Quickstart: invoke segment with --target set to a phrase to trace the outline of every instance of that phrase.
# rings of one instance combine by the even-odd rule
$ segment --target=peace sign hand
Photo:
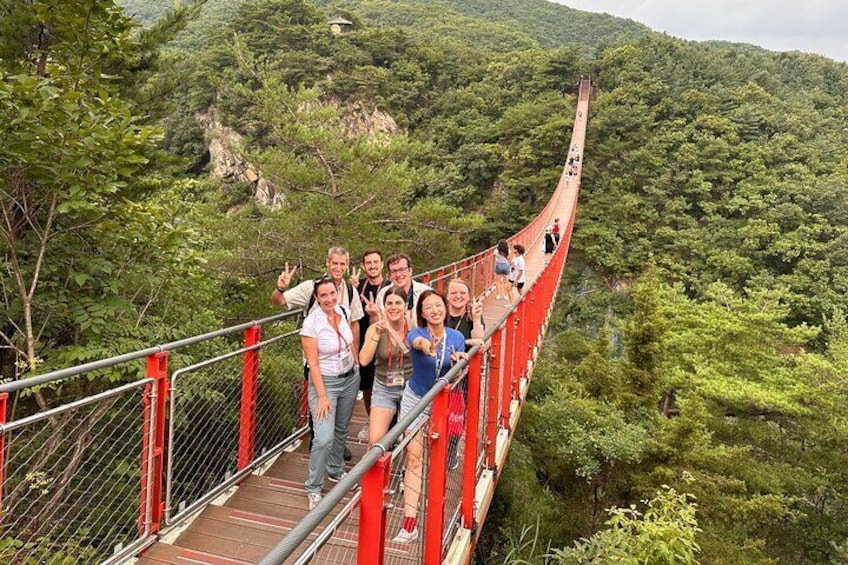
[[[374,324],[373,325],[377,334],[379,335],[383,335],[387,330],[386,322],[385,319],[380,319],[379,321]]]
[[[382,314],[375,302],[373,295],[368,296],[361,296],[364,303],[364,310],[371,318],[373,320],[382,318]]]
[[[353,268],[349,278],[350,283],[354,287],[358,287],[360,282],[361,270],[360,268]]]
[[[295,273],[296,273],[298,266],[293,266],[290,270],[288,261],[286,262],[284,271],[279,275],[277,283],[277,288],[288,288]]]

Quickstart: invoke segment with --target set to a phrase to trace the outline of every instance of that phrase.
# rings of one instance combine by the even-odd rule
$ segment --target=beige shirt
[[[305,308],[309,303],[314,287],[314,280],[309,280],[303,282],[292,288],[285,291],[283,294],[287,307],[290,309],[298,307]],[[342,280],[340,287],[337,287],[338,295],[338,303],[345,307],[349,310],[350,316],[349,322],[354,322],[358,321],[364,317],[364,312],[359,295],[355,288],[353,290],[353,296],[348,296],[347,289],[347,284]],[[313,304],[310,312],[305,313],[308,315],[318,307],[317,302]]]

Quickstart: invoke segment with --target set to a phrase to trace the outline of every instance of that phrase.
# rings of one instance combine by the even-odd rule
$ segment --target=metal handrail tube
[[[351,499],[324,529],[294,563],[293,565],[304,565],[313,559],[318,551],[335,532],[341,523],[349,516],[361,497],[361,490],[355,493]]]
[[[288,534],[264,556],[258,565],[279,565],[294,552],[349,491],[357,486],[365,474],[395,442],[415,420],[432,402],[441,391],[455,380],[462,378],[467,361],[462,360],[456,364],[442,377],[436,380],[435,384],[419,401],[408,414],[404,417],[367,451],[360,461],[325,495],[321,502],[291,529]],[[481,346],[475,346],[469,351],[469,355],[479,354]]]
[[[0,393],[6,392],[11,393],[85,373],[114,366],[119,364],[144,358],[154,354],[173,350],[192,345],[241,331],[256,325],[262,325],[279,321],[299,315],[300,310],[296,310],[229,327],[145,349],[87,363],[73,367],[49,372],[44,374],[13,382],[0,385]]]
[[[32,423],[40,421],[73,409],[79,408],[98,401],[117,396],[124,392],[154,382],[150,378],[137,381],[87,397],[41,412],[25,417],[21,419],[0,425],[0,436],[9,432]]]

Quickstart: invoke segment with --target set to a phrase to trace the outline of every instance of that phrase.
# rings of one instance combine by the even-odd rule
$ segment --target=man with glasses
[[[344,279],[349,267],[349,253],[343,247],[331,247],[328,251],[326,260],[327,276],[331,278],[336,286],[338,298],[336,302],[345,309],[349,317],[347,321],[352,331],[354,343],[354,357],[358,356],[360,341],[359,322],[364,316],[363,307],[358,293],[349,282]],[[313,297],[313,290],[316,283],[324,277],[314,280],[307,280],[290,289],[288,288],[297,269],[296,265],[290,269],[286,262],[284,271],[279,275],[276,288],[272,291],[271,298],[272,304],[290,309],[295,308],[304,308],[304,318],[317,306]],[[345,446],[344,453],[344,461],[349,461],[352,457],[350,450]],[[305,367],[305,377],[309,368]]]
[[[410,257],[403,253],[398,253],[390,256],[386,261],[391,282],[405,291],[408,297],[406,318],[410,329],[417,327],[417,322],[415,314],[415,309],[422,292],[432,289],[427,285],[413,280],[413,272]],[[384,295],[389,287],[385,287],[378,293],[376,301],[378,308],[382,309]],[[372,323],[377,321],[378,314],[370,314]]]

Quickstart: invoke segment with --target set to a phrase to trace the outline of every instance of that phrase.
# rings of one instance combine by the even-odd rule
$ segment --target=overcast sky
[[[554,0],[573,8],[595,12],[604,12],[641,22],[656,31],[691,40],[717,39],[750,43],[772,50],[780,51],[797,50],[822,54],[838,61],[848,61],[848,0],[613,0]]]

